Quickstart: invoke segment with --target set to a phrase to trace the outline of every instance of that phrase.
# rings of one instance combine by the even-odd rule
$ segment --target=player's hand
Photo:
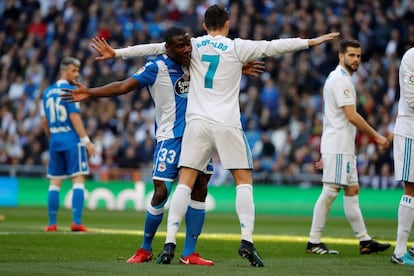
[[[66,101],[71,102],[78,102],[83,101],[88,99],[89,97],[88,89],[86,87],[75,81],[74,80],[74,85],[78,88],[76,89],[70,89],[64,88],[61,90],[67,93],[65,93],[60,95],[61,98]]]
[[[114,49],[108,44],[108,42],[103,38],[96,37],[92,39],[93,44],[91,45],[93,49],[94,49],[101,55],[96,57],[95,56],[95,60],[106,60],[111,59],[115,57],[115,53]]]
[[[384,151],[390,147],[390,141],[385,137],[381,135],[379,135],[375,137],[375,142],[378,144],[380,151]]]
[[[308,40],[309,47],[310,46],[315,46],[326,42],[332,40],[340,35],[340,33],[338,32],[330,32],[332,33],[325,34],[315,38],[311,39]]]
[[[322,159],[319,160],[314,163],[314,165],[315,169],[320,170],[324,169],[323,168],[323,163]]]
[[[90,156],[96,156],[98,153],[95,146],[92,142],[89,142],[85,144],[87,151]]]
[[[262,61],[251,61],[253,62],[249,62],[243,65],[242,69],[242,73],[249,76],[256,77],[256,78],[258,77],[264,72],[265,68],[265,63]]]

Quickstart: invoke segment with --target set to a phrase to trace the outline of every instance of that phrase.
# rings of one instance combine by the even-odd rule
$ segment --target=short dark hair
[[[225,8],[223,6],[215,4],[215,5],[210,6],[206,11],[204,17],[204,22],[208,30],[218,30],[224,27],[225,23],[225,22],[229,20],[229,14]]]
[[[339,48],[339,52],[343,54],[346,53],[347,48],[350,47],[357,48],[361,48],[361,45],[359,41],[354,39],[345,39],[340,42]]]
[[[183,36],[189,33],[184,29],[179,27],[172,27],[166,31],[164,37],[166,43],[168,44],[173,42],[173,38],[179,36]]]
[[[72,57],[66,57],[64,58],[63,58],[60,64],[60,70],[64,70],[67,69],[68,65],[72,64],[78,67],[80,67],[81,63],[79,59]]]

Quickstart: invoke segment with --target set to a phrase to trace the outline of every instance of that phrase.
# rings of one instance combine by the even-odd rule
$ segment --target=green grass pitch
[[[0,275],[222,275],[390,275],[414,275],[414,267],[398,266],[390,263],[390,257],[395,244],[396,226],[396,219],[365,219],[370,234],[379,240],[391,242],[393,246],[386,252],[369,255],[360,255],[357,241],[353,236],[352,231],[344,217],[329,217],[323,240],[332,248],[340,251],[340,255],[316,255],[304,253],[311,220],[310,216],[294,216],[256,215],[255,236],[255,245],[264,260],[265,267],[259,268],[251,267],[247,260],[240,258],[237,253],[240,240],[240,232],[236,214],[207,213],[203,234],[199,238],[197,249],[202,256],[215,261],[215,267],[187,266],[178,264],[178,257],[182,252],[184,224],[178,237],[175,257],[171,265],[159,265],[154,261],[142,264],[127,264],[126,260],[134,253],[141,243],[145,213],[141,212],[128,211],[85,210],[83,221],[90,231],[86,233],[73,233],[69,231],[71,211],[61,208],[58,219],[58,233],[44,233],[43,228],[47,221],[46,207],[18,207],[16,208],[0,208],[0,214],[5,215],[5,220],[0,221]],[[153,245],[153,252],[155,256],[161,251],[165,236],[165,217]]]

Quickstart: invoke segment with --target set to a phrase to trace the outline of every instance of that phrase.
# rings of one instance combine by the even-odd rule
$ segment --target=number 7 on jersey
[[[219,55],[202,55],[202,61],[210,63],[208,69],[204,78],[204,87],[207,88],[212,88],[213,86],[213,82],[214,76],[216,72],[219,62],[220,59]]]

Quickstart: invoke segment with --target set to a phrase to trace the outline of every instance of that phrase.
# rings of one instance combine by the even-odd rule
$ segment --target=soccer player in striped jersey
[[[80,116],[80,108],[79,103],[70,103],[63,101],[60,97],[64,89],[76,88],[73,84],[77,79],[79,75],[80,63],[78,59],[71,57],[66,57],[61,61],[60,68],[60,78],[57,82],[50,86],[43,92],[41,111],[44,130],[49,138],[49,154],[48,171],[47,175],[50,180],[48,195],[48,210],[49,224],[45,227],[45,231],[49,232],[53,232],[57,231],[57,215],[59,207],[59,194],[63,179],[68,178],[72,178],[73,185],[72,204],[72,220],[71,231],[77,231],[86,232],[87,228],[82,223],[82,216],[84,205],[84,191],[85,175],[89,174],[89,169],[86,149],[90,155],[96,154],[95,147],[87,135]]]
[[[320,241],[331,206],[342,188],[344,189],[344,209],[345,215],[353,230],[356,237],[360,242],[360,254],[367,254],[384,251],[390,247],[390,243],[381,243],[372,239],[367,231],[359,204],[359,187],[356,163],[355,146],[355,141],[357,130],[365,133],[374,139],[381,149],[389,148],[389,141],[370,126],[362,116],[356,111],[356,91],[352,79],[352,74],[357,71],[361,60],[361,44],[355,40],[341,40],[339,47],[339,64],[328,76],[323,89],[323,130],[321,142],[321,149],[322,161],[317,164],[319,169],[324,169],[322,178],[323,186],[321,193],[314,207],[312,224],[306,249],[308,253],[321,254],[338,254],[338,251],[328,249],[326,245]]]
[[[340,33],[329,33],[313,39],[292,38],[288,39],[277,39],[270,41],[257,41],[227,38],[229,31],[229,15],[225,8],[219,5],[212,5],[205,11],[203,27],[207,31],[207,35],[191,39],[193,49],[191,58],[190,73],[192,80],[190,84],[186,119],[187,123],[183,138],[183,146],[179,164],[181,169],[178,185],[172,197],[167,226],[167,235],[163,251],[157,259],[158,263],[169,263],[174,253],[176,238],[180,223],[186,212],[187,206],[183,203],[193,189],[198,172],[207,164],[215,152],[217,152],[223,167],[230,170],[236,183],[236,210],[241,228],[241,242],[238,253],[242,258],[247,258],[252,266],[265,266],[253,243],[253,234],[255,213],[253,196],[252,163],[251,153],[241,125],[239,99],[241,74],[243,64],[250,61],[267,56],[274,56],[285,53],[304,49],[334,39]],[[154,54],[162,52],[162,43],[157,44],[139,45],[116,50],[116,56],[129,57]]]
[[[153,174],[154,194],[150,204],[147,208],[144,231],[144,238],[139,248],[132,257],[127,260],[128,263],[139,263],[151,261],[153,257],[152,250],[152,241],[163,218],[164,206],[168,199],[172,184],[178,176],[178,163],[181,150],[181,145],[185,124],[185,116],[189,83],[189,75],[188,66],[190,62],[191,54],[190,38],[187,32],[180,28],[170,28],[165,35],[165,49],[167,54],[159,55],[147,63],[128,79],[111,83],[101,87],[87,88],[78,84],[78,89],[70,91],[72,93],[61,96],[67,101],[81,101],[91,97],[104,97],[120,95],[133,91],[139,88],[147,87],[151,95],[155,108],[156,137],[157,143],[153,158]],[[207,191],[207,185],[213,169],[211,164],[206,164],[202,172],[198,174],[196,187],[193,191],[189,203],[187,198],[185,203],[188,207],[186,218],[187,227],[185,245],[181,259],[183,264],[205,265],[209,266],[215,264],[211,261],[203,259],[195,250],[197,239],[201,232],[204,223]]]
[[[395,179],[404,182],[404,193],[400,201],[398,212],[398,224],[396,245],[393,254],[391,258],[391,262],[404,265],[414,265],[414,242],[407,253],[407,245],[414,221],[414,154],[413,150],[414,146],[414,70],[414,48],[410,48],[404,55],[401,61],[399,72],[400,96],[398,107],[398,114],[394,130],[394,153]]]

